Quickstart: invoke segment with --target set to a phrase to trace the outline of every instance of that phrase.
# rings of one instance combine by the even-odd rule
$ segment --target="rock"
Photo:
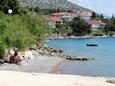
[[[74,57],[75,60],[82,61],[83,58],[81,57]]]
[[[5,63],[4,62],[3,60],[0,60],[0,66]]]
[[[26,59],[34,59],[34,55],[33,57],[32,51],[28,51],[24,53],[26,54],[24,55]]]
[[[88,61],[90,59],[86,58],[82,58],[82,61]]]
[[[35,47],[31,47],[31,48],[28,49],[30,50],[36,50],[36,48]]]
[[[66,56],[66,59],[71,60],[72,60],[84,61],[95,60],[93,58],[81,57],[76,57],[72,56],[74,57],[70,56]]]
[[[8,63],[4,63],[4,65],[8,66],[10,64]]]
[[[57,53],[57,50],[53,49],[53,51],[52,49],[53,53]]]
[[[4,63],[11,63],[7,60],[4,60]]]
[[[65,52],[61,49],[59,49],[59,53],[62,53]]]
[[[105,82],[115,84],[115,79],[110,79],[112,80],[108,80]]]

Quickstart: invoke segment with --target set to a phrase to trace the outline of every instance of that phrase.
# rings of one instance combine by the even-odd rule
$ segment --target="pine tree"
[[[96,17],[96,13],[94,12],[92,12],[92,17],[90,18],[95,19]]]
[[[100,16],[100,19],[104,19],[104,17],[102,13]]]
[[[112,21],[115,17],[114,16],[114,13],[111,18]]]

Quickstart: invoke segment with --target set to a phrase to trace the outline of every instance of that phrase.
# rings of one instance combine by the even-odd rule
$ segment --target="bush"
[[[94,36],[103,36],[103,34],[101,30],[96,30],[93,35]]]
[[[5,48],[3,44],[0,44],[0,59],[3,59],[5,54]]]
[[[75,18],[70,22],[70,26],[72,30],[72,33],[71,34],[78,36],[83,36],[91,33],[91,25],[90,25],[85,21],[80,18],[81,17],[77,17]]]
[[[48,28],[47,23],[43,20],[42,15],[38,15],[37,13],[28,11],[27,10],[26,14],[22,13],[21,15],[12,15],[12,16],[5,14],[1,12],[0,13],[0,39],[3,39],[1,40],[4,44],[6,49],[7,48],[8,49],[14,47],[18,48],[19,50],[23,50],[33,45],[38,42],[42,41],[46,36],[46,33],[48,36]]]
[[[113,36],[115,33],[115,32],[111,31],[109,32],[109,36]]]

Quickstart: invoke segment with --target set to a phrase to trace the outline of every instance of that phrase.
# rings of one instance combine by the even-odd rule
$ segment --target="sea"
[[[115,38],[113,37],[105,37],[107,38],[101,37],[97,37],[99,38],[79,38],[73,39],[75,38],[71,39],[59,39],[51,40],[47,43],[45,43],[51,47],[58,48],[58,49],[60,48],[64,50],[64,53],[69,55],[76,56],[83,56],[95,58],[95,60],[87,61],[65,61],[61,67],[60,69],[60,73],[63,74],[81,75],[86,76],[103,77],[115,77]],[[86,46],[86,44],[87,44],[96,44],[99,45],[94,47]]]

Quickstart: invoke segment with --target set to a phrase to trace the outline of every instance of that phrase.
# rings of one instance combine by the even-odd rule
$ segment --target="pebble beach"
[[[58,85],[63,86],[115,86],[115,78],[99,77],[82,76],[76,75],[64,75],[60,74],[61,68],[60,70],[60,66],[63,66],[63,62],[67,60],[67,59],[59,57],[54,55],[55,56],[42,55],[38,54],[36,50],[36,52],[32,50],[31,53],[25,52],[32,58],[27,58],[22,61],[19,65],[15,64],[9,64],[7,63],[1,64],[0,69],[0,86],[60,86]],[[6,78],[7,76],[7,80]],[[26,83],[27,82],[29,83]]]

